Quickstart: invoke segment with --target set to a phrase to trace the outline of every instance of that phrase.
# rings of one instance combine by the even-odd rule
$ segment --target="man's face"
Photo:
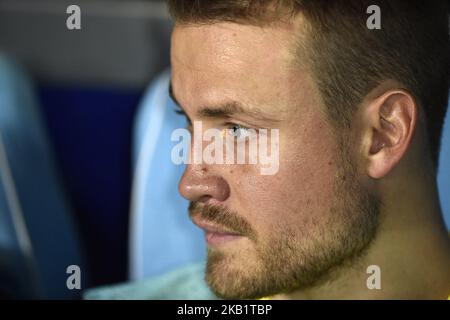
[[[179,186],[181,194],[191,202],[190,215],[194,222],[207,230],[208,256],[206,279],[211,288],[218,296],[226,298],[253,298],[296,290],[313,284],[332,267],[360,253],[375,235],[378,202],[361,185],[348,143],[334,131],[328,121],[320,98],[308,73],[299,64],[293,65],[297,29],[290,25],[279,25],[264,28],[232,23],[216,23],[204,25],[176,25],[172,38],[172,82],[173,94],[191,121],[202,121],[203,130],[214,128],[227,132],[236,125],[256,129],[279,129],[279,171],[273,175],[261,175],[260,165],[241,164],[223,165],[192,164],[187,167]],[[240,111],[226,115],[201,112],[204,108],[217,109],[238,103],[241,107]]]

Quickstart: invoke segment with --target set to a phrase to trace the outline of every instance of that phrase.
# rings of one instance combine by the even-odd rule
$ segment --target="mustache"
[[[256,241],[256,233],[253,229],[248,221],[233,211],[231,211],[221,206],[215,206],[201,203],[197,202],[190,202],[188,210],[191,220],[194,215],[198,215],[202,220],[216,224],[216,225],[224,227],[231,231]]]

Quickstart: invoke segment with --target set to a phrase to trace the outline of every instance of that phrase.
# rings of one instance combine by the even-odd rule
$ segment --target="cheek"
[[[274,226],[285,226],[303,221],[323,219],[328,214],[334,194],[333,185],[338,163],[336,159],[336,142],[330,131],[323,128],[320,123],[310,122],[311,124],[300,132],[290,134],[281,134],[280,139],[280,162],[278,174],[272,175],[261,175],[258,166],[237,166],[230,171],[229,181],[233,181],[231,185],[232,193],[231,201],[234,208],[258,229],[268,228],[273,230]]]

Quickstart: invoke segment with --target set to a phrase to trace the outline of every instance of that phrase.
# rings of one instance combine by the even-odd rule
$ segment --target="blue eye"
[[[241,138],[245,137],[248,133],[249,128],[236,124],[234,125],[233,125],[229,128],[230,132],[233,136],[237,138]]]

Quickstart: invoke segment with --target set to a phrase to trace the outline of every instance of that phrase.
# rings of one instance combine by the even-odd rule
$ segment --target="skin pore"
[[[294,23],[286,21],[263,27],[233,23],[220,22],[209,24],[177,24],[172,35],[172,94],[191,122],[202,121],[204,129],[217,128],[227,133],[230,127],[280,129],[279,170],[275,175],[260,175],[259,165],[223,165],[189,164],[179,185],[180,193],[191,202],[190,215],[194,223],[208,222],[242,235],[233,241],[209,248],[206,279],[211,288],[218,296],[226,298],[256,298],[268,295],[282,299],[318,298],[322,299],[335,298],[433,298],[446,299],[450,293],[450,243],[441,216],[431,161],[427,153],[426,136],[420,116],[421,111],[413,97],[397,82],[388,80],[369,93],[355,112],[351,128],[345,133],[331,125],[312,76],[300,64],[294,63],[293,49],[303,24],[301,14]],[[368,265],[377,265],[381,268],[382,290],[369,290],[366,285]],[[209,112],[236,102],[249,111],[228,114]]]

